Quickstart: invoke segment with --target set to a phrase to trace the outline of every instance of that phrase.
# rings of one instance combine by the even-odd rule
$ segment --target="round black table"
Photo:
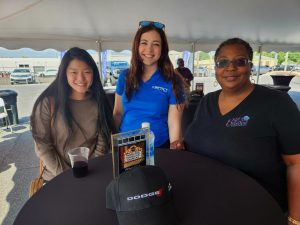
[[[285,218],[279,206],[271,196],[258,184],[251,178],[239,171],[211,159],[188,152],[177,152],[159,148],[156,152],[156,165],[162,167],[172,183],[174,192],[174,202],[182,225],[264,225],[268,224],[277,225],[285,225]],[[106,187],[112,178],[112,165],[111,154],[103,157],[94,159],[89,162],[89,173],[87,177],[81,178],[74,178],[71,170],[66,171],[48,183],[25,204],[14,221],[14,225],[117,225],[117,218],[114,211],[106,209],[105,192]]]

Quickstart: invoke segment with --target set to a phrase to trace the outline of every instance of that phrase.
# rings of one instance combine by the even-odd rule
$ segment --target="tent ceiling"
[[[98,49],[97,40],[101,42],[101,49],[123,50],[130,49],[132,39],[137,29],[139,20],[149,20],[160,21],[166,25],[166,32],[170,43],[170,50],[192,50],[193,42],[196,51],[200,50],[205,51],[214,50],[219,43],[228,38],[236,36],[243,38],[251,43],[255,49],[258,45],[263,44],[263,49],[268,51],[289,50],[300,51],[300,0],[250,0],[141,0],[17,0],[0,0],[0,46],[10,49],[16,49],[24,47],[28,47],[38,50],[49,48],[63,50],[73,46],[77,46],[87,49]]]

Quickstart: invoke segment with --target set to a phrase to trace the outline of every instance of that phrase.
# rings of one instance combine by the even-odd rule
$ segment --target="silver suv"
[[[17,68],[19,69],[14,69],[12,73],[10,75],[10,80],[11,84],[18,83],[33,83],[34,81],[34,76],[33,72],[29,69],[25,68]]]
[[[261,66],[259,67],[260,69],[259,74],[261,75],[272,71],[272,68],[268,66]],[[258,70],[258,66],[254,65],[252,68],[252,73],[255,75],[256,74]]]

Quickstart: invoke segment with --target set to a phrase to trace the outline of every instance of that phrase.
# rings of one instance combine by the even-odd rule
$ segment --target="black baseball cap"
[[[108,185],[106,189],[106,208],[115,210],[117,214],[119,225],[178,225],[179,223],[172,203],[171,192],[172,187],[162,169],[156,166],[139,166],[131,169],[121,174]]]

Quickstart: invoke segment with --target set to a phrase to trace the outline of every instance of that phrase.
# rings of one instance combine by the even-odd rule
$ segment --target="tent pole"
[[[276,61],[276,66],[278,63],[278,53],[276,51],[275,55]]]
[[[287,67],[288,61],[289,51],[287,51],[285,55],[285,60],[284,71],[287,71]]]
[[[258,47],[259,57],[258,67],[257,72],[257,79],[256,83],[258,84],[259,80],[260,69],[261,63],[262,49],[262,45],[261,43]]]
[[[194,70],[195,72],[194,67],[195,53],[195,44],[193,41],[192,46],[192,73],[194,76]],[[194,78],[192,81],[192,86],[191,84],[192,90],[194,90],[193,86],[194,88]]]
[[[104,84],[102,70],[102,63],[101,54],[102,50],[101,41],[97,40],[96,43],[97,43],[98,51],[98,55],[99,63],[98,67],[100,78],[102,84]]]

